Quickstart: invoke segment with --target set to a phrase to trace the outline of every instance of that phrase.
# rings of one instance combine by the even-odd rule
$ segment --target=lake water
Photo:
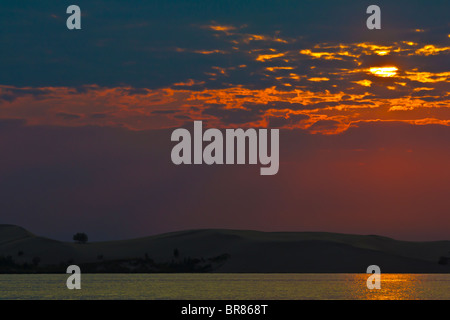
[[[81,290],[68,290],[66,286],[66,280],[69,275],[47,275],[0,275],[0,299],[170,299],[183,299],[187,300],[210,299],[218,300],[223,299],[231,300],[240,299],[258,300],[285,299],[291,300],[314,299],[450,299],[450,274],[381,274],[381,290],[367,290],[366,282],[369,275],[365,274],[82,274],[81,283]]]

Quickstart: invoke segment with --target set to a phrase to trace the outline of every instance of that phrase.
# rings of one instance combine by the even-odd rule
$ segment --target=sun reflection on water
[[[420,299],[425,295],[422,279],[424,275],[406,274],[381,274],[381,289],[374,289],[370,290],[365,286],[359,286],[360,290],[355,291],[356,299],[369,300],[415,300]],[[362,282],[366,283],[367,279],[367,275],[361,275]]]

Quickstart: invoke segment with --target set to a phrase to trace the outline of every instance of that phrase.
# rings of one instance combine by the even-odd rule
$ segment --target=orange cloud
[[[8,86],[0,86],[0,95],[3,99],[0,109],[0,118],[6,119],[17,118],[26,120],[29,125],[49,125],[72,126],[94,125],[99,126],[124,126],[132,130],[142,130],[175,127],[190,119],[208,120],[209,125],[220,127],[262,127],[267,126],[269,118],[274,116],[288,118],[290,114],[301,112],[307,118],[300,123],[289,122],[289,127],[309,130],[314,133],[333,134],[346,130],[352,123],[364,121],[402,121],[415,124],[436,123],[448,126],[450,117],[450,98],[428,102],[426,97],[376,98],[367,99],[368,93],[322,92],[315,92],[297,89],[285,91],[274,87],[263,89],[250,89],[239,86],[229,88],[192,91],[187,88],[196,83],[192,80],[185,83],[178,83],[179,87],[187,86],[185,90],[168,88],[150,90],[127,87],[106,88],[94,85],[86,86],[81,90],[67,87],[19,88]]]
[[[416,50],[415,53],[419,55],[423,55],[427,56],[432,55],[436,55],[442,52],[450,51],[450,47],[437,47],[433,45],[427,45],[422,48]]]
[[[256,61],[259,61],[264,62],[268,60],[271,60],[275,58],[281,57],[285,55],[285,53],[278,53],[276,54],[267,54],[259,55],[257,56]]]

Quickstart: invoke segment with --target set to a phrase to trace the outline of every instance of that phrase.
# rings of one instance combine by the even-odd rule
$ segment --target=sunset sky
[[[122,239],[178,230],[204,228],[226,228],[271,231],[321,231],[382,235],[407,240],[450,240],[450,4],[448,0],[409,1],[207,1],[43,1],[0,3],[0,223],[18,224],[38,234],[69,241],[75,232],[87,232],[91,240]],[[170,160],[171,132],[178,127],[192,128],[193,120],[203,120],[204,126],[219,128],[280,128],[280,169],[276,176],[259,176],[259,166],[174,166]],[[68,30],[66,8],[72,4],[80,5],[82,13],[82,30]],[[373,3],[381,7],[382,30],[368,30],[366,8]]]

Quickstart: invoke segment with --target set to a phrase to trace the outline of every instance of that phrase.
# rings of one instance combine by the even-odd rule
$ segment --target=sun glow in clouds
[[[358,81],[354,81],[354,83],[356,83],[362,86],[370,87],[372,83],[370,80],[362,80]]]
[[[398,70],[398,68],[396,67],[371,67],[369,70],[371,73],[377,76],[382,77],[392,77],[396,75]]]

